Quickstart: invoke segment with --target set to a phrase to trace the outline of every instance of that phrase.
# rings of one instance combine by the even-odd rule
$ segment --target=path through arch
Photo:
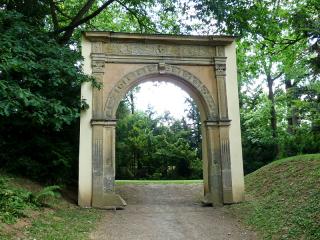
[[[202,195],[202,186],[198,184],[183,185],[179,184],[161,185],[149,184],[147,185],[121,185],[119,191],[128,203],[126,210],[112,211],[107,211],[94,232],[90,234],[90,239],[95,240],[162,240],[166,239],[171,240],[254,240],[258,239],[255,233],[247,229],[220,207],[210,208],[204,208],[199,205],[199,201]]]

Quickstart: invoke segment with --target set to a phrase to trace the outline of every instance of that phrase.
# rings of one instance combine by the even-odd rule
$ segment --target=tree
[[[320,13],[317,1],[312,0],[294,1],[271,0],[255,1],[238,1],[234,0],[216,1],[198,0],[192,5],[185,4],[185,10],[193,8],[196,17],[205,24],[201,25],[197,24],[197,31],[208,33],[233,34],[238,36],[237,47],[239,85],[240,91],[241,116],[242,132],[246,170],[251,171],[271,160],[283,156],[319,151],[319,148],[304,146],[307,141],[309,146],[314,146],[313,142],[319,142],[315,136],[319,135],[315,122],[318,122],[319,117],[313,109],[319,109],[317,87],[319,80],[318,70],[319,62],[319,19]],[[275,149],[270,149],[271,143]],[[269,107],[269,114],[265,111]]]
[[[179,28],[173,20],[175,13],[174,3],[172,1],[160,0],[144,0],[140,1],[130,0],[83,0],[79,1],[71,0],[62,1],[48,0],[33,0],[29,1],[17,0],[11,0],[0,3],[0,7],[7,10],[19,12],[25,16],[31,18],[46,27],[49,31],[51,36],[61,45],[68,44],[76,31],[87,29],[107,28],[108,30],[123,31],[156,32],[160,30],[164,31],[171,29],[170,31],[178,32]],[[160,24],[157,25],[150,19],[157,18]],[[155,6],[160,7],[160,9],[155,10]],[[115,24],[114,19],[118,20]]]
[[[79,54],[67,47],[62,47],[49,37],[44,30],[33,24],[20,13],[0,11],[0,29],[2,33],[0,37],[0,111],[1,165],[21,170],[22,165],[33,170],[24,173],[40,177],[55,178],[62,178],[74,164],[73,156],[77,155],[77,151],[72,145],[76,143],[78,132],[77,121],[82,104],[78,97],[81,83],[91,79],[81,73],[81,66],[77,63],[81,58]]]
[[[189,98],[186,98],[185,102],[187,105],[187,109],[184,110],[187,112],[187,120],[183,119],[182,120],[184,125],[190,129],[191,129],[191,136],[189,140],[191,147],[193,147],[197,152],[197,156],[200,160],[202,157],[202,147],[201,126],[201,122],[199,109],[193,99]]]
[[[25,174],[46,181],[68,181],[76,178],[78,153],[79,111],[87,107],[86,101],[80,101],[80,86],[83,81],[92,81],[94,86],[98,87],[95,81],[82,73],[79,49],[80,31],[87,29],[94,29],[101,26],[105,29],[110,30],[153,31],[157,28],[147,13],[147,9],[152,9],[155,1],[117,1],[83,0],[79,1],[69,0],[64,1],[46,0],[9,0],[0,2],[0,28],[1,32],[0,79],[0,137],[1,167],[5,166],[12,171]],[[170,1],[160,1],[164,3],[160,8],[170,5]],[[160,16],[171,10],[161,12]],[[109,21],[105,21],[107,17]],[[165,17],[162,21],[166,21]]]
[[[168,112],[158,117],[151,109],[147,113],[136,111],[131,114],[129,103],[124,100],[122,104],[127,106],[127,114],[122,116],[122,118],[118,120],[116,136],[117,136],[116,149],[117,178],[132,178],[171,179],[182,179],[195,178],[197,179],[202,177],[202,162],[197,155],[199,150],[194,146],[195,142],[195,133],[191,125],[189,126],[184,118],[180,120],[174,119]]]

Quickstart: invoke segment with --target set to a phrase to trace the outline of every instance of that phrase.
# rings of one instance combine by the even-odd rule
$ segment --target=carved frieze
[[[165,72],[167,74],[176,76],[186,81],[197,90],[204,100],[208,111],[208,119],[216,119],[217,115],[217,108],[215,103],[209,91],[205,85],[195,76],[189,72],[183,69],[176,66],[172,65],[165,64],[164,66],[158,65],[152,64],[154,65],[148,65],[144,67],[129,73],[123,77],[111,91],[105,105],[106,116],[109,120],[115,118],[115,113],[119,103],[132,84],[134,82],[140,79],[149,75],[158,74],[160,70]]]
[[[130,43],[131,44],[125,43],[109,43],[104,45],[104,53],[107,55],[119,55],[128,56],[132,55],[137,56],[160,56],[183,57],[200,57],[204,58],[205,57],[209,58],[215,56],[215,48],[210,46],[173,45],[159,44],[152,44]]]
[[[216,56],[220,57],[224,57],[225,55],[225,50],[224,46],[216,46]]]
[[[102,53],[103,51],[103,43],[101,42],[92,42],[92,53]]]

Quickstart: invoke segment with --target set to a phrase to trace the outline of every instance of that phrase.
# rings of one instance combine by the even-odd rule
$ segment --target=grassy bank
[[[320,154],[313,154],[311,155],[304,155],[278,160],[264,167],[245,177],[246,187],[246,202],[230,206],[230,210],[235,214],[241,217],[246,223],[250,225],[262,235],[264,239],[277,239],[286,240],[303,239],[316,240],[320,239]]]
[[[69,195],[69,197],[64,197],[58,194],[54,194],[50,189],[44,188],[40,185],[29,180],[10,176],[0,173],[0,179],[1,183],[0,192],[0,240],[19,239],[44,239],[48,240],[59,239],[69,240],[78,239],[88,239],[89,234],[94,228],[96,223],[102,215],[102,212],[92,209],[81,209],[75,203],[74,198],[70,192],[64,194],[64,196]],[[35,197],[41,195],[41,199]]]

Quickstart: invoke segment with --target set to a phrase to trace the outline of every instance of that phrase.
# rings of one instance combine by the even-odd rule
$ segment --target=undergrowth
[[[38,192],[32,192],[25,189],[16,187],[9,183],[11,179],[10,177],[0,175],[0,221],[7,223],[14,223],[20,217],[25,216],[25,211],[31,209],[36,209],[41,207],[46,206],[46,202],[49,197],[56,197],[58,194],[59,186],[49,186],[44,188]]]

